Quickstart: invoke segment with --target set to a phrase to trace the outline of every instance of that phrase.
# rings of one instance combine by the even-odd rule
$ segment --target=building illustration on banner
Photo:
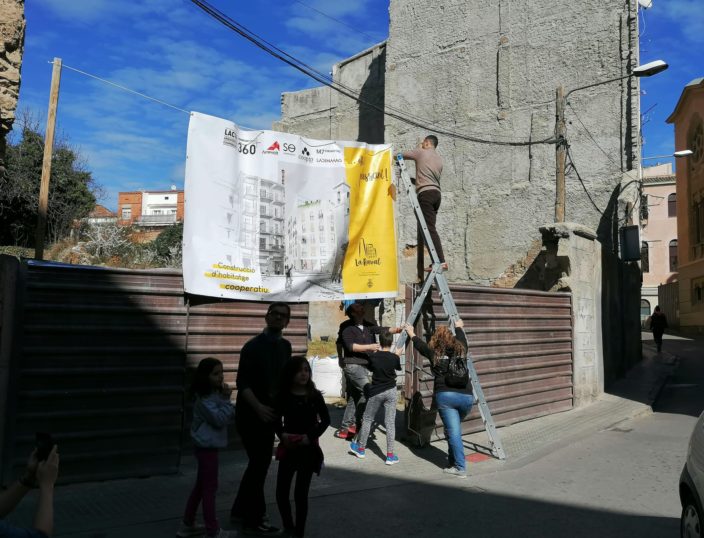
[[[234,260],[232,254],[225,255],[227,263],[254,269],[258,268],[262,275],[284,275],[284,232],[283,228],[285,195],[285,189],[282,182],[268,179],[249,174],[240,173],[237,179],[231,184],[224,228],[226,232],[226,244],[229,252],[239,251],[239,258]]]

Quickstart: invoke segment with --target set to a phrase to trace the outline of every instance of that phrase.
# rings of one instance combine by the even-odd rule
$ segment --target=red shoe
[[[338,429],[334,434],[335,437],[341,439],[346,440],[349,438],[350,432],[349,430],[345,429]]]

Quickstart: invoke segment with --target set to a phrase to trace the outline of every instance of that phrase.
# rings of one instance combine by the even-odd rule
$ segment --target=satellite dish
[[[646,10],[652,7],[652,0],[638,0],[638,5],[642,8]]]

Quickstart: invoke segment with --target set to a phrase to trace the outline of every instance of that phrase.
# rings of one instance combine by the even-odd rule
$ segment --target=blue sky
[[[188,0],[146,0],[135,2],[108,0],[32,0],[26,3],[27,29],[19,106],[45,122],[53,56],[61,57],[65,64],[123,85],[186,110],[194,110],[229,119],[249,128],[268,128],[279,117],[281,92],[308,88],[317,84],[266,54],[205,15]],[[62,74],[58,121],[59,134],[80,150],[88,168],[107,193],[101,203],[115,211],[118,191],[167,189],[172,185],[183,186],[188,115],[65,69]],[[267,40],[326,73],[334,63],[385,39],[388,33],[388,0],[279,0],[275,2],[210,0],[213,5]],[[641,42],[642,62],[661,57],[670,63],[670,70],[643,81],[642,111],[653,106],[644,129],[644,156],[672,153],[673,147],[672,127],[664,122],[673,108],[685,83],[703,74],[704,20],[701,0],[654,0],[652,8],[644,13],[645,27]],[[343,22],[347,26],[318,14],[315,9]]]
[[[641,79],[641,90],[644,94],[641,99],[641,111],[645,113],[649,108],[655,107],[645,115],[643,130],[644,141],[643,152],[644,157],[666,154],[670,154],[675,150],[673,126],[665,123],[668,116],[672,113],[684,86],[695,78],[704,76],[704,0],[653,0],[652,8],[641,12],[641,62],[646,62],[656,59],[662,59],[668,62],[670,66],[668,70],[652,77]],[[668,159],[644,160],[646,165],[669,161]]]

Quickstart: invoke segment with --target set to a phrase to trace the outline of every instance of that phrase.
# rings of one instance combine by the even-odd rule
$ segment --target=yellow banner
[[[344,156],[347,183],[350,189],[350,211],[348,241],[342,272],[343,292],[348,299],[363,298],[368,294],[394,296],[398,289],[397,255],[394,220],[391,149],[375,151],[367,148],[344,147]]]

